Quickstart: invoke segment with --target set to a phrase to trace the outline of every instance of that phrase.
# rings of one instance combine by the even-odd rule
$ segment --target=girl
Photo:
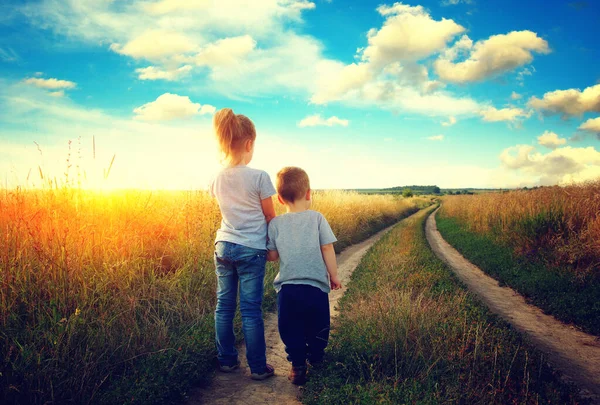
[[[216,341],[218,352],[219,369],[224,372],[231,372],[239,367],[238,353],[235,347],[235,339],[233,325],[238,287],[240,296],[240,309],[248,363],[252,379],[262,380],[274,375],[274,368],[266,362],[266,349],[262,311],[262,304],[266,258],[267,224],[275,215],[272,197],[276,192],[268,174],[264,171],[250,168],[245,166],[252,160],[256,135],[254,124],[244,115],[236,115],[229,107],[216,112],[213,122],[220,149],[227,165],[217,174],[210,187],[211,195],[217,198],[222,216],[221,228],[217,231],[215,246],[215,263],[217,278],[217,304],[215,312]]]

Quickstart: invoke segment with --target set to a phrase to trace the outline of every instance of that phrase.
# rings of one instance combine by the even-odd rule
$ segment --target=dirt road
[[[299,388],[291,384],[287,379],[287,375],[290,365],[285,356],[284,346],[280,339],[277,328],[277,316],[273,312],[265,315],[265,334],[267,346],[267,361],[275,367],[275,376],[261,382],[254,381],[249,378],[250,371],[245,362],[245,345],[238,346],[239,355],[242,365],[239,370],[230,374],[218,373],[214,379],[212,385],[206,389],[199,389],[191,393],[187,405],[206,404],[248,405],[261,404],[298,404]],[[370,247],[394,226],[392,225],[360,243],[350,246],[337,255],[338,269],[344,288],[340,290],[332,291],[329,296],[332,317],[337,314],[335,307],[339,299],[343,294],[352,273]]]
[[[500,287],[497,281],[483,273],[480,269],[468,261],[457,251],[444,240],[437,229],[435,218],[436,210],[426,221],[426,233],[429,243],[435,254],[449,265],[463,282],[487,305],[489,309],[509,322],[518,330],[526,334],[535,345],[548,354],[549,362],[564,374],[565,380],[573,382],[580,388],[582,396],[589,398],[596,403],[600,403],[600,340],[596,337],[580,331],[573,327],[562,323],[551,316],[545,314],[538,308],[527,303],[524,298],[509,287]]]

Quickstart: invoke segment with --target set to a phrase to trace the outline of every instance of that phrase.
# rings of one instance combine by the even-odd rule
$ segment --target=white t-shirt
[[[211,195],[217,198],[222,216],[221,226],[217,233],[215,242],[224,241],[230,242],[256,249],[266,249],[267,229],[267,224],[262,208],[261,201],[276,194],[275,189],[268,174],[264,171],[251,168],[242,165],[221,169],[212,182],[210,188]]]

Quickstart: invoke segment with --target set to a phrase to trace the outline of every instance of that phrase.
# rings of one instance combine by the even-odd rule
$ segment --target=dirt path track
[[[536,346],[548,354],[550,363],[563,373],[566,380],[573,382],[580,388],[582,396],[589,398],[595,403],[600,403],[600,340],[594,336],[584,333],[545,314],[538,308],[527,303],[524,298],[509,287],[500,287],[497,281],[483,273],[479,268],[469,262],[456,250],[445,241],[437,229],[435,218],[436,210],[426,221],[426,234],[430,245],[437,256],[448,264],[462,281],[487,305],[489,309],[509,322],[518,330],[527,334]]]
[[[277,326],[277,317],[275,313],[267,313],[265,317],[265,332],[267,348],[267,361],[275,367],[275,376],[259,383],[249,378],[250,372],[245,359],[245,345],[238,346],[239,356],[242,364],[239,371],[230,374],[218,373],[210,387],[192,392],[188,401],[187,405],[206,404],[249,405],[254,404],[298,404],[299,389],[287,380],[287,375],[290,365],[285,356],[284,346],[279,337]],[[334,317],[337,313],[335,307],[339,299],[343,294],[352,273],[370,247],[394,226],[394,224],[360,243],[350,246],[337,255],[338,270],[344,289],[333,291],[329,294],[331,313]]]

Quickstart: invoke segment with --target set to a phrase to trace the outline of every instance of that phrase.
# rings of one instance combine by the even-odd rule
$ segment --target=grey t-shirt
[[[321,246],[337,241],[327,221],[321,213],[311,210],[301,212],[284,214],[273,219],[269,224],[267,249],[278,252],[280,259],[280,267],[279,272],[274,281],[274,287],[278,293],[283,284],[307,284],[318,288],[327,293],[330,291],[329,278],[321,250]]]
[[[221,226],[217,233],[215,242],[226,241],[257,249],[266,249],[267,225],[262,208],[261,201],[276,194],[275,190],[268,174],[264,171],[241,165],[223,169],[216,176],[212,182],[210,188],[211,195],[217,198],[222,216]]]

